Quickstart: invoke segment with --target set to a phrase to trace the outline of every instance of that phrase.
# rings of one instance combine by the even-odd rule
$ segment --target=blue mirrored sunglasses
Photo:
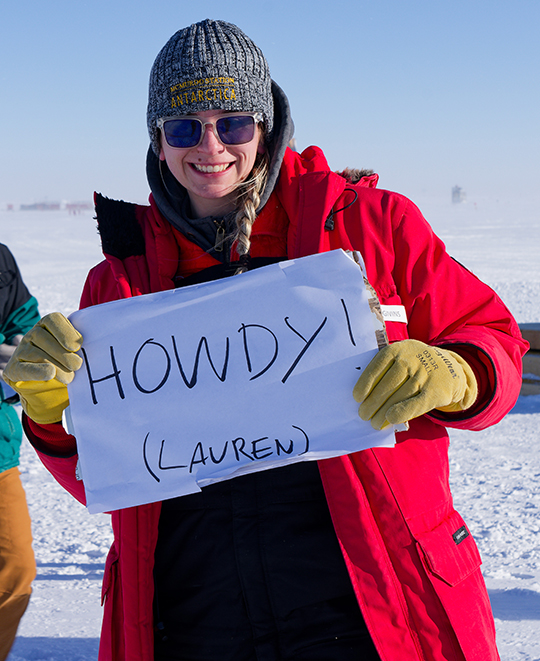
[[[208,122],[201,118],[194,116],[180,116],[157,118],[157,126],[162,131],[168,146],[175,148],[192,148],[197,146],[202,142],[207,125],[211,126],[214,133],[219,141],[225,145],[239,145],[248,143],[255,137],[255,125],[263,121],[263,115],[259,112],[243,113],[228,114],[221,116],[216,121]]]

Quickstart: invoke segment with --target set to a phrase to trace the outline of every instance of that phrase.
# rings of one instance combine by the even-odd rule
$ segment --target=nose
[[[206,153],[218,153],[223,151],[223,146],[216,134],[216,129],[214,123],[209,122],[204,125],[204,133],[201,141],[197,148],[197,149]]]

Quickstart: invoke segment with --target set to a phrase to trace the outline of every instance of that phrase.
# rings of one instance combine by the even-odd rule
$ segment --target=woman
[[[449,488],[446,426],[477,430],[498,422],[516,402],[521,381],[521,355],[526,350],[513,317],[493,292],[449,256],[416,207],[402,195],[376,190],[377,176],[360,174],[359,182],[330,171],[321,150],[311,147],[299,155],[287,147],[293,132],[286,95],[271,79],[263,53],[235,25],[207,19],[174,34],[159,54],[151,71],[148,109],[150,205],[146,207],[95,197],[105,260],[90,272],[81,298],[81,307],[236,274],[269,263],[338,248],[360,250],[371,282],[383,304],[402,306],[402,320],[386,323],[390,344],[368,366],[354,390],[361,416],[377,427],[409,421],[409,430],[396,433],[396,446],[261,472],[205,487],[202,493],[113,512],[114,542],[107,561],[103,589],[105,604],[100,659],[217,660],[286,659],[479,660],[497,659],[493,620],[473,537],[453,505]],[[57,313],[46,317],[25,337],[5,373],[24,401],[26,433],[51,473],[82,503],[85,486],[76,480],[77,440],[64,431],[59,421],[68,401],[66,386],[82,363],[76,352],[84,340],[65,318]]]

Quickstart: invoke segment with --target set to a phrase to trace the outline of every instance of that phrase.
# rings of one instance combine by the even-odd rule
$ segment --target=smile
[[[199,172],[209,173],[213,173],[222,172],[229,168],[230,164],[212,165],[201,165],[193,163],[191,165]]]

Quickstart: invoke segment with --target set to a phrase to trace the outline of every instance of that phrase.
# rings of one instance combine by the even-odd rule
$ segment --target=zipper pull
[[[224,222],[222,221],[219,222],[214,220],[214,222],[217,226],[216,240],[215,241],[214,250],[217,252],[223,252],[223,245],[225,241],[225,231]]]

